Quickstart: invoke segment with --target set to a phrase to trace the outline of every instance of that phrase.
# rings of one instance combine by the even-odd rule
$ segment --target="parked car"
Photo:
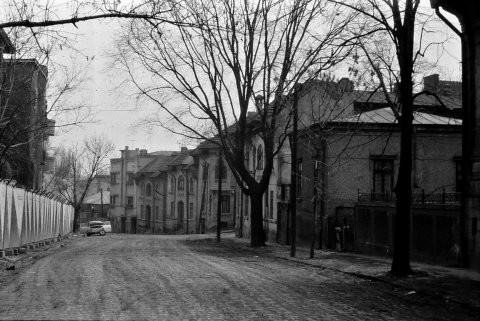
[[[103,223],[103,227],[106,233],[110,233],[112,230],[111,223],[110,221],[106,221]]]
[[[89,227],[86,233],[87,236],[89,236],[93,234],[98,234],[102,236],[103,236],[107,233],[106,232],[104,228],[104,222],[100,221],[91,221],[88,223],[88,227]]]

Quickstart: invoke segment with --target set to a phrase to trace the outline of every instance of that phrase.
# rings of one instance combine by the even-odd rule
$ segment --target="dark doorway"
[[[136,217],[132,217],[131,220],[131,229],[130,229],[132,234],[136,234],[137,220],[137,218]]]
[[[181,200],[180,202],[179,200],[177,209],[178,213],[178,221],[177,219],[178,228],[183,228],[184,214],[184,204]]]
[[[126,219],[125,217],[121,217],[121,233],[125,233],[126,231]]]
[[[147,205],[145,208],[145,225],[146,229],[148,229],[150,228],[151,218],[151,209],[150,205]]]

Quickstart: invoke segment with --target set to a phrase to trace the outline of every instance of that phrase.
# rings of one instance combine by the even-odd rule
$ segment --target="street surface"
[[[0,319],[18,319],[155,320],[479,320],[471,312],[453,303],[446,303],[431,297],[413,295],[387,284],[363,279],[333,271],[257,254],[251,251],[216,245],[214,241],[206,240],[186,241],[186,236],[162,236],[110,234],[104,237],[94,236],[71,242],[62,248],[58,247],[49,254],[17,270],[18,274],[11,274],[8,280],[3,280],[0,292]]]

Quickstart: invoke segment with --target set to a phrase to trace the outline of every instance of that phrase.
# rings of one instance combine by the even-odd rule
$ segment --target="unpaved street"
[[[185,236],[112,235],[104,237],[94,236],[70,243],[20,270],[0,291],[0,319],[37,319],[178,320],[450,320],[467,320],[476,318],[456,305],[437,302],[431,298],[413,297],[386,284],[360,279],[340,273],[294,263],[290,261],[255,255],[255,252],[231,250],[227,247],[217,247],[213,241],[185,241]]]

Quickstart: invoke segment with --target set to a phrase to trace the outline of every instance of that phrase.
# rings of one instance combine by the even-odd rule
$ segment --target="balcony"
[[[412,202],[415,204],[460,204],[461,193],[446,193],[444,188],[442,193],[425,193],[422,189],[422,193],[414,193],[412,196]],[[358,191],[358,202],[392,202],[396,201],[396,197],[395,193],[390,192],[380,193],[371,191],[369,192],[362,192]]]

